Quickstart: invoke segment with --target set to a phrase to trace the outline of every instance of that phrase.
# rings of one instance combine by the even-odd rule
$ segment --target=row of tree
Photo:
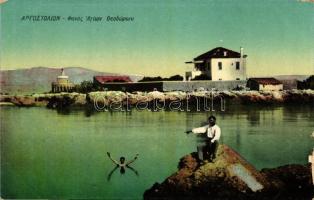
[[[311,75],[310,77],[303,81],[298,81],[298,83],[297,88],[300,89],[313,89],[314,91],[314,75]]]
[[[84,81],[79,84],[78,84],[74,87],[74,91],[80,93],[86,93],[94,91],[98,91],[102,89],[102,88],[98,86],[91,81]]]
[[[175,76],[172,76],[168,78],[163,78],[159,76],[157,77],[145,77],[142,79],[138,81],[140,82],[144,82],[159,81],[183,81],[184,78],[182,76],[178,75],[173,75]]]

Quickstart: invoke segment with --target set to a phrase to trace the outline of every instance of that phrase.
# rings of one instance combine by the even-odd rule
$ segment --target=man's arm
[[[208,126],[208,125],[205,126],[197,128],[193,128],[192,130],[189,130],[185,132],[186,134],[193,133],[195,134],[206,133]]]
[[[215,131],[214,135],[215,134],[214,138],[212,138],[211,143],[215,143],[214,142],[219,140],[221,135],[221,129],[217,126],[216,125],[217,129],[216,127]]]
[[[126,163],[126,165],[128,165],[132,163],[137,159],[139,154],[135,154],[137,155],[134,157],[135,158],[131,160]]]
[[[206,124],[206,126],[195,128],[193,128],[190,132],[195,134],[206,133],[208,127]]]
[[[117,165],[119,165],[119,163],[111,157],[110,153],[108,151],[107,154],[111,161]]]

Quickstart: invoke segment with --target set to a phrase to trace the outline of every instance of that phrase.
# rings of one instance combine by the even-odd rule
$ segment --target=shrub
[[[211,80],[207,75],[203,74],[202,74],[198,76],[197,76],[193,79],[191,80]]]
[[[178,75],[173,75],[175,76],[172,76],[166,80],[170,81],[183,81],[184,78],[182,76]]]
[[[78,85],[76,85],[74,90],[77,92],[82,93],[87,93],[95,90],[96,87],[95,86],[92,81],[84,81],[82,82]]]
[[[137,82],[143,82],[158,81],[162,81],[163,79],[163,78],[159,76],[157,77],[145,77],[142,79]]]
[[[311,75],[310,77],[303,81],[298,81],[297,88],[300,89],[314,89],[314,75]]]
[[[178,75],[173,75],[175,76],[172,76],[168,78],[163,78],[159,76],[157,77],[145,77],[137,82],[143,82],[158,81],[182,81],[184,78],[182,76]]]

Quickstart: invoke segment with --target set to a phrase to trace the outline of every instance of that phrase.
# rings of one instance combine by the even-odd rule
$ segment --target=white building
[[[251,90],[264,91],[276,91],[283,90],[283,83],[278,80],[274,78],[250,78],[247,82],[247,87],[251,88],[249,89]]]
[[[216,81],[223,80],[246,80],[246,57],[248,56],[243,54],[243,48],[240,48],[240,52],[236,52],[222,47],[218,47],[198,56],[191,61],[185,63],[193,63],[194,67],[193,71],[186,72],[186,80],[196,79],[197,80],[204,80],[204,79]]]
[[[57,78],[57,81],[52,83],[52,92],[56,93],[61,92],[71,92],[74,88],[74,84],[69,81],[69,77],[66,75],[65,74],[64,69],[61,69],[61,76],[60,74]]]
[[[309,161],[311,164],[312,179],[313,186],[314,184],[314,148],[311,155],[309,155]],[[312,136],[314,133],[313,131]]]

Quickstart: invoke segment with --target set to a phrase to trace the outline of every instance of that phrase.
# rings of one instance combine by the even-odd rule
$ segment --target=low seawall
[[[221,91],[224,90],[232,90],[240,86],[244,86],[246,85],[246,81],[164,81],[162,87],[163,85],[163,91],[180,91],[191,92],[193,91],[202,89],[210,91],[213,89]]]
[[[122,91],[131,92],[140,91],[144,92],[155,91],[163,91],[163,82],[139,82],[135,83],[107,83],[102,85],[103,88],[108,91]]]
[[[107,83],[102,85],[106,90],[113,91],[125,91],[129,92],[140,91],[147,91],[145,92],[154,91],[162,91],[166,92],[171,91],[179,91],[190,92],[198,90],[206,90],[210,91],[213,89],[222,91],[223,90],[232,90],[240,86],[244,87],[246,84],[246,80],[242,81],[163,81],[157,82],[159,81],[149,82],[127,83]]]

